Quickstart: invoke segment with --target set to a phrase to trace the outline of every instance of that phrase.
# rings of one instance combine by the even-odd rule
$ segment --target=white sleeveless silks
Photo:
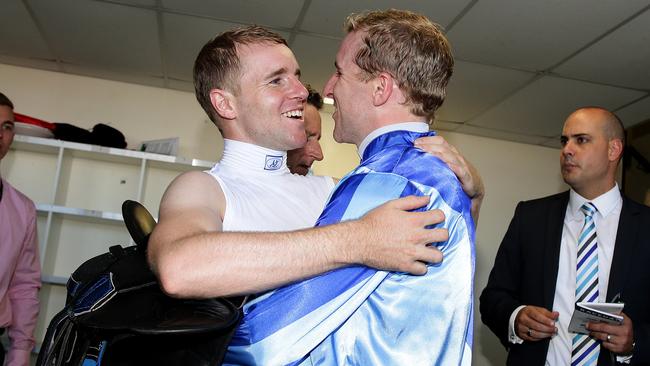
[[[286,165],[286,152],[273,150],[238,141],[225,139],[223,157],[208,173],[212,175],[220,185],[225,195],[226,206],[223,224],[223,231],[286,231],[312,227],[321,213],[334,185],[332,178],[317,176],[303,176],[291,174]]]

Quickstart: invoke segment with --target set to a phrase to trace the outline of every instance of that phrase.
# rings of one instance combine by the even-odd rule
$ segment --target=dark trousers
[[[0,343],[0,366],[1,366],[4,364],[5,352],[4,348],[1,342]],[[0,328],[0,337],[4,332],[4,328]]]

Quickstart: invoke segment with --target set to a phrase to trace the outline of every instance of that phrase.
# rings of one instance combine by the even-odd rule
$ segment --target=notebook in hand
[[[623,316],[621,315],[624,305],[623,303],[607,303],[585,302],[580,302],[575,304],[575,309],[568,328],[569,332],[588,334],[589,332],[586,328],[586,324],[589,322],[602,322],[620,325],[623,321]]]

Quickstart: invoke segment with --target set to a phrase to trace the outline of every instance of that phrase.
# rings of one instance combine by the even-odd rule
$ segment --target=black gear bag
[[[138,245],[129,247],[111,246],[108,252],[86,261],[68,279],[66,306],[51,320],[38,356],[37,365],[108,365],[220,365],[231,337],[240,318],[240,310],[228,299],[221,298],[197,300],[171,298],[162,292],[155,276],[148,267],[145,251],[147,234],[140,243],[127,222],[127,226]]]

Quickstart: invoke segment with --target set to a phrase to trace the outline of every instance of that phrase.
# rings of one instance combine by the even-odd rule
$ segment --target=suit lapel
[[[631,201],[624,196],[617,232],[613,257],[610,272],[607,295],[607,301],[611,301],[613,297],[619,294],[624,299],[622,292],[627,278],[629,265],[628,260],[633,257],[638,238],[637,233],[639,228],[638,219],[639,211],[631,205]]]
[[[555,200],[549,202],[548,216],[546,218],[546,226],[544,242],[545,248],[543,261],[544,275],[544,284],[543,288],[544,304],[546,308],[552,309],[559,265],[559,258],[564,219],[569,199],[569,191],[557,195]]]

